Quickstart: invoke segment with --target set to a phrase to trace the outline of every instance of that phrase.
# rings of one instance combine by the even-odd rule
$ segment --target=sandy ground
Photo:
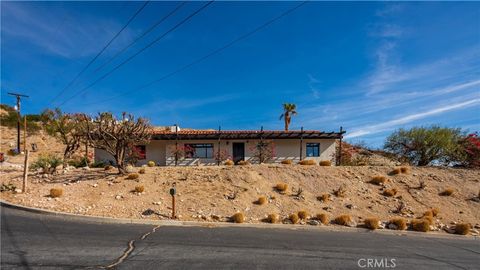
[[[285,219],[289,214],[306,209],[312,216],[318,213],[326,213],[332,218],[342,214],[350,214],[359,225],[366,217],[378,217],[384,222],[393,217],[402,216],[409,219],[421,216],[423,212],[433,207],[437,208],[441,211],[435,221],[435,229],[439,229],[454,222],[467,222],[480,227],[480,204],[476,198],[480,189],[480,171],[463,169],[426,167],[427,168],[410,168],[409,174],[388,175],[394,167],[380,166],[346,167],[332,167],[289,165],[247,165],[249,166],[189,167],[145,167],[146,174],[140,174],[139,180],[127,180],[125,176],[118,176],[115,169],[108,171],[101,169],[77,169],[45,179],[41,174],[31,173],[27,193],[1,192],[2,200],[29,206],[79,214],[100,216],[145,219],[167,219],[171,214],[171,197],[168,191],[175,181],[177,189],[177,215],[180,220],[213,221],[227,221],[230,216],[237,212],[244,212],[247,223],[258,223],[269,214],[276,213]],[[21,188],[21,171],[11,168],[4,168],[0,170],[2,183],[11,183]],[[389,177],[385,187],[368,183],[375,175],[383,175]],[[50,188],[63,188],[64,194],[59,198],[48,197]],[[286,194],[281,194],[273,188],[279,182],[287,183],[289,187]],[[342,185],[346,186],[346,194],[343,198],[334,196],[332,192]],[[398,194],[393,197],[387,197],[381,194],[385,188],[397,188]],[[316,197],[324,193],[332,194],[330,202],[320,202]],[[450,187],[455,190],[452,196],[440,196],[439,192]],[[261,196],[269,198],[267,204],[261,205],[253,203]],[[403,214],[393,213],[402,202],[405,206]],[[141,193],[134,193],[135,186],[144,186],[145,191]],[[419,189],[421,180],[427,186],[423,189]],[[299,189],[304,190],[299,197],[295,195]]]

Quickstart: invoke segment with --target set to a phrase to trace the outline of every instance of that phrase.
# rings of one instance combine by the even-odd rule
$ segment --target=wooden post
[[[27,146],[26,138],[27,126],[27,118],[25,114],[24,119],[24,137],[23,135],[24,139],[23,137],[24,145],[24,151],[26,154]]]
[[[175,195],[172,195],[172,217],[170,218],[175,219]]]
[[[28,168],[29,166],[28,162],[29,156],[29,151],[27,150],[25,150],[24,171],[23,176],[22,193],[25,193],[27,188]]]
[[[220,125],[218,131],[219,134],[218,138],[218,142],[217,159],[217,166],[219,166],[221,161],[220,159],[221,157],[220,158],[221,153],[220,149],[221,145],[221,127]]]
[[[178,162],[178,127],[176,123],[175,125],[175,166],[177,166]]]
[[[339,152],[337,165],[341,165],[342,159],[342,144],[343,132],[343,128],[341,125],[340,130],[340,137],[339,144],[340,142],[339,147]]]
[[[303,132],[304,130],[302,125],[301,129],[300,142],[300,161],[304,160],[303,159]]]
[[[259,157],[259,163],[260,165],[263,161],[263,146],[264,148],[263,141],[263,126],[261,126],[260,142]]]

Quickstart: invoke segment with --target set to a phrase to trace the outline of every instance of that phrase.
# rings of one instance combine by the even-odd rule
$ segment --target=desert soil
[[[247,223],[260,223],[268,214],[277,213],[284,219],[290,214],[304,209],[312,216],[318,213],[326,213],[331,218],[348,213],[359,225],[366,217],[377,217],[384,221],[400,216],[410,219],[421,216],[426,210],[434,207],[440,209],[440,214],[436,217],[434,230],[438,230],[455,223],[466,222],[478,227],[480,222],[480,210],[478,198],[480,187],[480,170],[432,167],[418,168],[411,168],[407,174],[387,175],[396,167],[382,166],[331,167],[291,165],[265,165],[202,167],[145,167],[145,174],[139,174],[139,180],[130,180],[116,174],[116,170],[92,169],[75,169],[46,178],[35,172],[30,173],[27,193],[1,192],[2,200],[23,205],[79,214],[99,216],[144,219],[167,219],[171,214],[171,197],[168,190],[176,182],[177,194],[177,215],[180,220],[211,221],[227,221],[235,212],[244,212]],[[18,168],[4,168],[0,171],[2,184],[10,183],[21,189],[22,173]],[[372,177],[378,175],[387,176],[388,180],[384,186],[379,186],[369,183]],[[58,198],[49,198],[50,188],[63,188],[63,195]],[[273,187],[278,183],[288,183],[288,191],[284,194],[277,192]],[[395,188],[399,191],[394,197],[387,197],[381,194],[385,188]],[[345,197],[335,197],[332,192],[343,185],[347,188]],[[331,193],[331,201],[321,202],[316,197],[324,193]],[[454,188],[454,193],[450,196],[440,196],[439,193],[447,188]],[[261,205],[253,203],[261,196],[269,198],[267,204]],[[134,192],[135,186],[144,186],[145,191],[141,193]],[[400,204],[404,204],[404,213],[394,213]],[[419,188],[421,181],[426,185],[423,189]],[[300,188],[302,193],[296,196]],[[141,168],[133,168],[137,172]]]

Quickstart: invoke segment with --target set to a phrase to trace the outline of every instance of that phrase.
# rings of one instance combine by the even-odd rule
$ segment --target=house
[[[150,144],[136,146],[139,153],[138,165],[142,165],[152,160],[158,165],[162,166],[187,165],[217,165],[227,158],[232,160],[236,163],[242,160],[248,161],[253,164],[258,163],[261,158],[268,158],[267,163],[279,163],[283,160],[291,160],[295,163],[305,159],[312,159],[317,161],[330,160],[334,165],[337,157],[336,148],[336,141],[341,140],[345,131],[335,132],[325,132],[313,130],[282,131],[274,130],[186,130],[181,130],[176,125],[170,128],[153,130]],[[108,161],[113,159],[105,150],[95,149],[95,161],[103,160]]]

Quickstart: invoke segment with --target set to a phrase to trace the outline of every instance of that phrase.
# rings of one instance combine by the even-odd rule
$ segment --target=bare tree
[[[105,112],[103,113],[99,113],[96,117],[91,119],[85,115],[84,117],[85,121],[86,135],[92,146],[95,148],[104,150],[113,156],[116,162],[119,174],[125,174],[126,161],[125,161],[128,154],[128,149],[135,145],[145,144],[149,142],[151,134],[151,126],[147,120],[143,118],[135,119],[133,115],[124,113],[123,112],[122,119],[117,119],[110,113]]]
[[[69,114],[63,113],[58,107],[54,110],[50,110],[48,109],[43,112],[41,116],[41,119],[48,134],[54,137],[65,145],[65,148],[63,158],[63,166],[65,167],[68,161],[75,152],[79,148],[83,138],[83,131],[79,124],[81,120],[80,115],[74,114]]]

